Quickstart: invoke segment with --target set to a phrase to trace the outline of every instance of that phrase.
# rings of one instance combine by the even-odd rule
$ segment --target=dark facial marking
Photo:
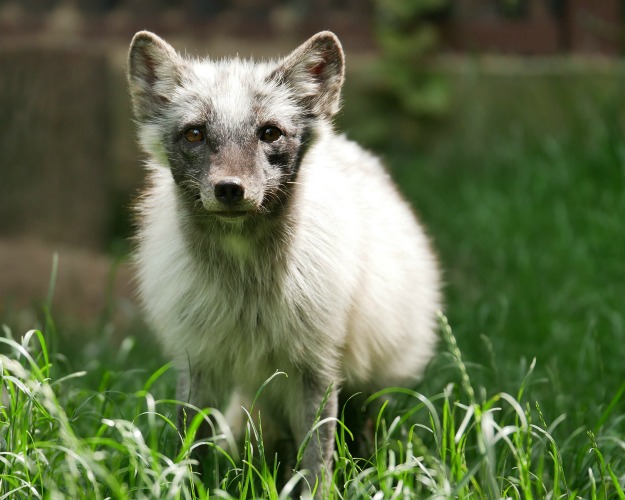
[[[272,152],[267,155],[267,159],[271,165],[280,168],[288,168],[289,159],[291,155],[289,151],[275,151],[277,152]]]

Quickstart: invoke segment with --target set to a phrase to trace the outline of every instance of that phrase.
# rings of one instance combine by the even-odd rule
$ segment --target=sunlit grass
[[[226,425],[208,442],[196,443],[193,437],[203,415],[197,415],[187,433],[179,434],[174,423],[176,401],[167,398],[173,389],[173,375],[168,364],[151,373],[115,374],[119,383],[102,382],[100,391],[82,386],[85,372],[61,373],[42,333],[33,329],[17,341],[6,329],[1,358],[2,378],[0,498],[206,498],[210,495],[227,498],[288,498],[297,482],[306,480],[297,475],[280,489],[280,472],[272,457],[263,456],[262,425],[250,417],[244,447],[233,453],[230,433]],[[330,496],[334,498],[574,498],[624,498],[624,462],[618,458],[625,450],[625,442],[610,433],[610,425],[624,417],[612,413],[624,391],[617,393],[600,421],[584,431],[588,438],[581,449],[571,449],[567,441],[558,441],[552,434],[564,417],[546,423],[537,402],[527,397],[535,366],[533,362],[514,393],[492,393],[486,388],[474,386],[446,318],[441,315],[441,329],[444,342],[444,369],[455,382],[447,383],[440,392],[424,393],[406,389],[387,389],[370,399],[384,398],[375,420],[375,445],[368,457],[353,456],[350,452],[350,432],[340,424],[337,428],[334,476]],[[193,471],[193,449],[199,446],[213,451],[212,467],[202,481]],[[573,453],[582,458],[577,469],[568,468],[562,456]],[[111,358],[111,371],[116,363],[114,353],[100,353]],[[586,481],[571,480],[581,473]],[[102,378],[111,379],[110,369]]]

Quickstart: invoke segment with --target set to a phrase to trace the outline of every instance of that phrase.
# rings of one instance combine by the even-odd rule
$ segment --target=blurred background
[[[621,0],[107,0],[0,0],[0,320],[18,334],[54,323],[62,345],[76,347],[98,339],[114,345],[129,335],[141,337],[144,330],[136,304],[128,259],[133,228],[130,208],[143,183],[142,156],[137,147],[125,81],[125,53],[135,31],[154,30],[185,54],[263,58],[284,55],[319,30],[332,29],[343,42],[347,57],[347,80],[338,128],[382,156],[427,226],[444,265],[448,314],[464,355],[489,382],[503,388],[522,377],[534,356],[548,381],[545,393],[563,401],[554,414],[585,392],[584,408],[609,399],[622,380],[625,339],[625,274],[623,268],[625,197],[624,85],[625,3]]]

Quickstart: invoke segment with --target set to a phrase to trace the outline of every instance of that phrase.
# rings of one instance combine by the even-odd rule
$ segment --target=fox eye
[[[276,141],[282,137],[283,133],[280,129],[274,126],[269,125],[263,127],[260,132],[260,140],[270,143]]]
[[[200,128],[196,127],[191,127],[184,132],[184,136],[187,141],[191,143],[195,143],[200,142],[204,140],[204,132]]]

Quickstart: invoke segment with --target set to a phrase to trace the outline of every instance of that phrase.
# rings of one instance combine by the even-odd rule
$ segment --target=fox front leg
[[[306,476],[312,490],[317,482],[316,497],[321,499],[328,490],[332,480],[332,465],[336,424],[338,413],[338,388],[324,378],[319,377],[303,376],[302,381],[301,401],[302,405],[299,414],[293,414],[291,418],[292,431],[296,444],[301,447],[298,454],[299,464],[299,469],[308,471]],[[302,484],[302,491],[308,489]]]
[[[222,414],[216,413],[212,409],[219,411],[223,407],[224,397],[223,392],[211,390],[214,385],[199,371],[185,370],[179,373],[176,392],[176,397],[179,403],[177,408],[178,430],[184,441],[186,441],[188,432],[200,411],[207,410],[208,414],[203,414],[201,422],[195,433],[194,442],[190,456],[196,463],[193,467],[194,471],[198,473],[205,485],[216,487],[219,483],[220,479],[218,475],[219,468],[214,466],[218,459],[217,448],[207,443],[214,441],[226,423],[223,418],[217,418]]]
[[[177,419],[178,429],[181,435],[185,435],[199,411],[209,408],[223,409],[224,396],[210,389],[213,385],[198,371],[188,369],[179,371],[176,390],[176,398],[179,403],[177,410]],[[196,433],[195,440],[212,438],[217,432],[217,423],[213,417],[209,416],[205,416]]]
[[[178,430],[182,435],[186,435],[187,430],[198,412],[192,406],[196,407],[200,409],[204,406],[200,400],[197,388],[198,384],[193,380],[198,377],[193,375],[190,370],[180,370],[178,376],[176,390],[176,400],[178,401],[177,414],[177,418]]]

